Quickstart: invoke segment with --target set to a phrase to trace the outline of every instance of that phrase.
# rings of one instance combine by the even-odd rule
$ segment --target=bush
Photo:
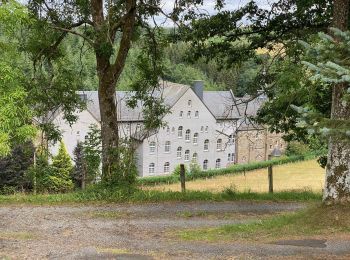
[[[306,144],[300,142],[294,141],[290,141],[292,142],[289,142],[286,149],[286,153],[285,153],[287,156],[302,155],[307,153],[310,152],[309,146]]]
[[[180,176],[181,169],[180,164],[178,164],[173,171],[172,175],[173,174],[175,176]],[[187,175],[189,173],[187,168],[185,164],[184,166],[185,170],[185,174]]]
[[[71,179],[71,173],[73,169],[73,165],[64,145],[61,141],[58,155],[53,158],[53,162],[50,166],[45,155],[41,154],[38,155],[38,161],[37,165],[33,166],[28,170],[27,177],[32,184],[34,192],[52,192],[56,193],[61,192],[66,192],[72,190],[74,185]]]
[[[30,187],[30,182],[26,178],[25,174],[28,169],[33,163],[34,148],[33,143],[29,142],[17,146],[12,150],[11,154],[7,156],[0,159],[0,193],[7,194],[12,193],[18,191],[28,190]]]

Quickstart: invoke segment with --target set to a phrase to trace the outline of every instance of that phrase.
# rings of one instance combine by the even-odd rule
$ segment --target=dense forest
[[[245,94],[261,69],[261,61],[263,57],[249,60],[232,68],[227,68],[221,67],[217,61],[213,60],[207,61],[204,58],[194,62],[189,60],[187,55],[190,48],[188,44],[181,42],[176,42],[168,45],[165,49],[164,54],[165,54],[164,61],[165,67],[163,79],[172,82],[186,84],[190,84],[193,80],[198,79],[205,80],[205,90],[225,90],[232,89],[236,95],[240,96]],[[96,90],[98,85],[98,80],[96,74],[96,63],[93,51],[87,46],[81,38],[73,36],[69,36],[65,41],[64,46],[64,50],[66,53],[65,57],[69,57],[67,63],[70,66],[75,66],[73,68],[80,77],[82,83],[81,90]],[[138,56],[138,53],[141,51],[137,41],[132,48],[126,62],[126,66],[119,81],[118,90],[129,90],[136,68],[135,64]]]

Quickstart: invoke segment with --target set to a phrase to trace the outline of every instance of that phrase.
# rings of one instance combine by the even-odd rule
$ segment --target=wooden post
[[[271,163],[268,167],[268,173],[269,189],[269,193],[273,193],[273,167]],[[271,155],[268,155],[268,159],[270,162],[271,158]]]
[[[184,192],[186,191],[185,186],[185,168],[184,164],[180,164],[180,175],[181,187],[181,191]]]

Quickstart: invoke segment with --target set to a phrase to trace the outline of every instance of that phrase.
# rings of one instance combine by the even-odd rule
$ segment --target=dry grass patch
[[[0,232],[0,239],[9,240],[31,240],[37,238],[37,236],[32,233],[24,232]]]
[[[319,166],[316,160],[309,160],[311,161],[306,161],[276,166],[273,167],[274,175],[274,191],[299,190],[309,190],[315,192],[321,192],[324,184],[324,178],[325,170]],[[204,179],[189,181],[186,184],[186,189],[191,190],[217,192],[222,191],[233,186],[236,191],[241,192],[251,191],[252,192],[268,192],[268,180],[267,169],[259,169],[261,170],[250,171],[245,174],[220,176],[204,180]],[[177,184],[164,185],[160,185],[152,187],[146,187],[146,189],[165,191],[180,191],[180,184],[176,183]]]

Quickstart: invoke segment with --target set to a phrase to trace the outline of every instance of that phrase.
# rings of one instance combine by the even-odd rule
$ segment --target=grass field
[[[325,170],[319,166],[315,159],[301,162],[286,164],[273,167],[273,171],[274,191],[301,190],[310,190],[314,192],[321,192],[323,187]],[[220,192],[227,188],[232,188],[240,192],[244,192],[248,191],[255,192],[268,192],[268,180],[267,169],[259,169],[261,170],[250,171],[245,174],[220,176],[213,178],[190,181],[186,182],[186,189],[191,190],[216,192]],[[149,189],[163,191],[180,191],[180,186],[179,182],[174,184],[153,186],[144,189]]]

